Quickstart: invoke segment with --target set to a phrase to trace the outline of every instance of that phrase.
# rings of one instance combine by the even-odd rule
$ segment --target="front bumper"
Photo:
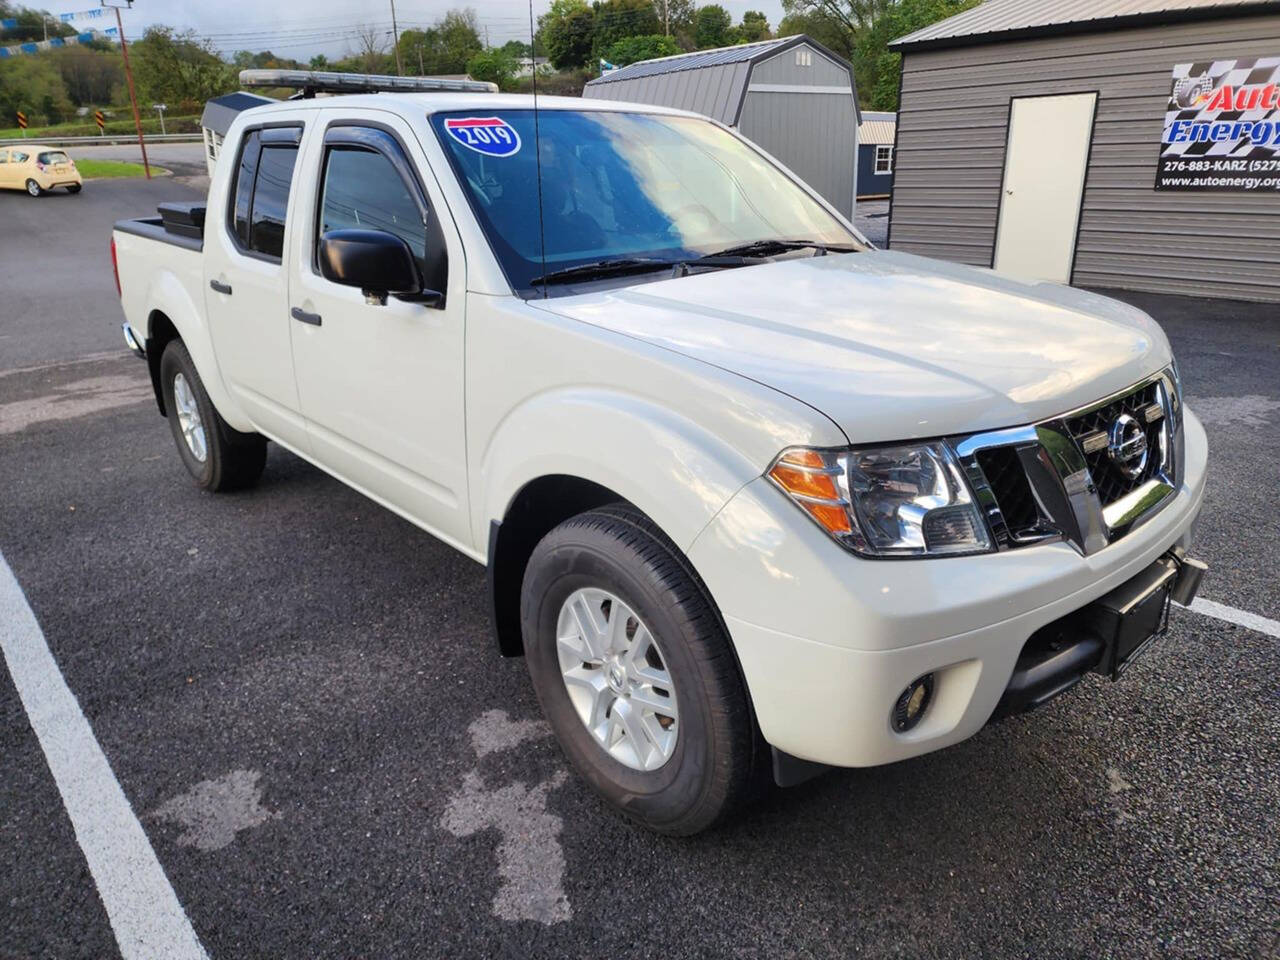
[[[719,604],[736,649],[764,738],[776,749],[803,760],[852,767],[889,763],[951,745],[973,735],[989,721],[1007,688],[1022,649],[1033,633],[1124,584],[1175,546],[1186,550],[1204,492],[1207,440],[1198,419],[1186,413],[1185,467],[1177,492],[1156,516],[1115,543],[1086,556],[1061,541],[981,556],[898,561],[861,559],[844,552],[763,478],[741,490],[692,545],[688,555]],[[917,727],[903,733],[893,731],[890,719],[896,699],[911,681],[930,671],[936,676],[931,706]]]

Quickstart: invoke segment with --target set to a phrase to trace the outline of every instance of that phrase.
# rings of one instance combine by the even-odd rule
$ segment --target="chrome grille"
[[[1161,449],[1165,414],[1159,399],[1160,386],[1158,382],[1152,382],[1095,410],[1067,419],[1067,426],[1073,436],[1081,445],[1089,471],[1103,505],[1111,504],[1144,484],[1161,470],[1161,458],[1155,454]],[[1108,451],[1109,431],[1121,414],[1128,414],[1140,423],[1145,434],[1149,455],[1142,471],[1134,476],[1126,475],[1113,464]],[[1099,447],[1096,441],[1100,436],[1105,442]]]
[[[1003,550],[1052,539],[1065,539],[1086,555],[1121,537],[1159,510],[1174,492],[1182,445],[1180,401],[1172,371],[1166,371],[1115,395],[1044,423],[961,438],[953,443],[998,544]]]

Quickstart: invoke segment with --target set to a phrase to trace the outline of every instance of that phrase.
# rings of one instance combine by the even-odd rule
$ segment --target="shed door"
[[[1069,282],[1074,252],[1097,93],[1014,98],[1012,102],[994,264],[996,271],[1018,279]]]

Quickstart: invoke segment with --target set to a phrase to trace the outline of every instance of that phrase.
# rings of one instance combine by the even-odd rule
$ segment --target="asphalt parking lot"
[[[1165,324],[1180,359],[1187,394],[1211,432],[1212,474],[1196,552],[1213,567],[1202,593],[1258,629],[1179,609],[1170,632],[1118,685],[1094,679],[1039,712],[989,727],[961,746],[882,769],[838,772],[764,799],[718,830],[690,840],[657,839],[613,815],[570,773],[543,725],[521,661],[499,659],[489,638],[482,568],[275,446],[258,489],[218,498],[198,493],[183,471],[141,365],[125,352],[107,250],[110,222],[197,192],[175,180],[90,182],[79,197],[0,195],[0,582],[11,568],[78,709],[32,718],[19,695],[32,663],[0,671],[0,957],[110,957],[168,908],[212,957],[1226,957],[1280,956],[1280,664],[1277,495],[1280,488],[1280,330],[1275,307],[1130,295]],[[89,771],[97,754],[45,757],[34,724],[76,726],[81,712],[158,865],[150,874],[138,848],[102,850],[95,874],[51,770]],[[127,910],[109,883],[159,874],[177,897],[166,909],[161,890]],[[0,605],[0,631],[18,632],[14,610]]]

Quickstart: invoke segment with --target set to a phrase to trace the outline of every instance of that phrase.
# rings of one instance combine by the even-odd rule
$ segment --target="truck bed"
[[[163,203],[158,206],[159,217],[129,219],[117,221],[114,225],[115,230],[183,247],[197,251],[201,251],[206,206],[201,203]]]

